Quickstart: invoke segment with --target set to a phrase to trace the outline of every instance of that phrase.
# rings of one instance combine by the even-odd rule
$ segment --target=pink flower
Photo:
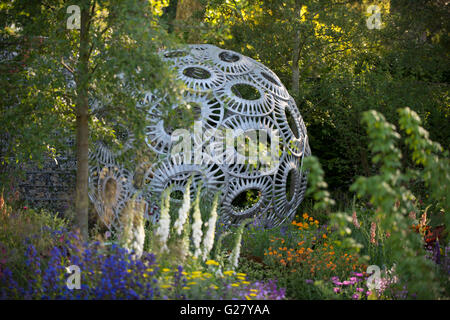
[[[356,211],[353,211],[352,218],[352,222],[355,227],[359,229],[360,227],[359,220],[358,222]]]
[[[376,229],[377,225],[376,222],[372,222],[371,224],[370,233],[370,242],[374,244],[376,244],[376,238],[375,240],[376,233]]]
[[[352,295],[352,297],[354,300],[358,300],[360,296],[358,295],[360,294],[356,293]]]
[[[29,208],[26,206],[24,206],[23,209],[26,210]]]
[[[336,294],[340,292],[341,289],[338,287],[334,287],[336,288],[333,288],[334,293],[336,293]]]

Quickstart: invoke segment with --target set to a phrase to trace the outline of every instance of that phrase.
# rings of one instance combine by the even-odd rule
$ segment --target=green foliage
[[[413,194],[406,186],[409,180],[417,175],[410,172],[402,172],[401,152],[395,145],[400,136],[393,125],[387,122],[381,114],[373,111],[364,114],[363,121],[367,126],[367,130],[370,140],[369,146],[374,155],[373,162],[379,166],[380,174],[370,177],[359,177],[351,188],[361,197],[368,197],[371,203],[376,209],[374,217],[380,227],[386,230],[392,230],[391,237],[385,240],[392,249],[392,258],[396,264],[396,269],[402,282],[408,286],[408,290],[417,294],[417,298],[436,298],[439,294],[439,287],[432,262],[423,258],[425,254],[420,237],[410,229],[411,222],[406,213],[418,211],[413,202],[415,198]],[[448,158],[440,159],[437,153],[441,150],[438,146],[427,139],[428,134],[420,125],[419,117],[408,109],[401,109],[399,121],[409,137],[406,141],[407,145],[414,150],[413,159],[418,162],[427,165],[427,159],[432,159],[439,173],[442,168],[448,168]],[[444,171],[443,178],[430,174],[428,169],[424,169],[423,174],[429,186],[436,187],[436,182],[442,183],[439,188],[448,189],[449,174]],[[431,190],[431,194],[437,192]]]
[[[78,4],[82,10],[86,5],[89,11],[88,58],[85,74],[81,70],[79,49],[80,30],[67,28],[66,24],[72,15],[67,13],[68,6],[75,4],[69,1],[54,1],[50,4],[37,1],[16,1],[0,6],[0,14],[3,18],[0,27],[0,37],[5,53],[17,52],[17,56],[2,61],[1,67],[5,72],[0,72],[1,110],[0,123],[8,143],[1,156],[3,162],[22,162],[31,159],[42,160],[49,156],[53,157],[68,149],[66,138],[74,133],[76,122],[78,94],[74,81],[79,85],[80,77],[86,81],[89,98],[90,136],[93,141],[101,137],[117,150],[124,148],[117,127],[126,127],[134,137],[136,145],[143,144],[146,107],[139,106],[145,92],[159,90],[161,94],[167,94],[174,102],[179,96],[179,86],[157,54],[158,49],[175,43],[159,24],[163,1],[125,1],[84,1]],[[93,99],[98,99],[98,105],[93,105]]]
[[[324,180],[324,172],[322,169],[318,160],[315,156],[311,156],[304,159],[304,166],[305,170],[308,174],[308,180],[310,185],[307,191],[307,196],[311,194],[314,200],[315,200],[314,209],[322,209],[326,208],[335,204],[334,200],[330,198],[330,194],[327,190],[328,185]]]
[[[1,257],[9,266],[13,273],[23,278],[26,273],[26,269],[25,264],[27,247],[31,245],[44,255],[48,255],[52,247],[58,245],[64,238],[61,233],[69,227],[68,221],[60,218],[45,210],[36,211],[26,207],[22,207],[12,206],[3,200],[3,194],[0,194],[0,249],[9,255]],[[51,231],[59,231],[60,233],[56,233]]]
[[[202,25],[192,25],[191,39],[198,39],[243,53],[262,62],[277,74],[295,99],[307,127],[312,153],[320,159],[328,184],[333,192],[340,191],[346,192],[356,176],[374,174],[375,170],[371,165],[370,153],[367,145],[368,137],[360,121],[363,112],[373,109],[383,113],[389,122],[396,122],[398,118],[396,110],[408,106],[420,115],[432,139],[444,145],[450,145],[448,94],[448,32],[449,14],[444,5],[437,2],[424,0],[414,1],[330,1],[308,0],[303,1],[251,0],[227,1],[204,1],[207,6]],[[366,23],[368,17],[367,8],[374,3],[381,8],[382,29],[368,29]]]

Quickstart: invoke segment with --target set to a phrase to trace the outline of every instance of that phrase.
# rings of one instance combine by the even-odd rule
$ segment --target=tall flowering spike
[[[192,234],[193,242],[195,250],[194,253],[194,257],[198,257],[201,253],[200,244],[201,244],[203,232],[202,231],[202,222],[200,208],[200,201],[201,187],[199,187],[194,205],[193,219],[192,230]]]
[[[216,225],[218,214],[217,215],[218,199],[218,194],[217,194],[214,199],[211,210],[209,219],[207,224],[208,228],[204,237],[203,242],[203,260],[206,260],[214,244],[215,234]]]
[[[374,244],[376,244],[376,230],[377,226],[376,222],[372,222],[371,224],[370,233],[370,242]]]
[[[242,236],[244,231],[245,225],[250,222],[252,222],[252,219],[245,219],[241,224],[238,229],[235,241],[234,247],[230,256],[229,259],[232,268],[237,268],[239,260],[240,254]]]
[[[144,220],[143,215],[144,217],[145,203],[142,201],[133,201],[133,208],[134,218],[132,234],[132,241],[130,245],[130,249],[133,250],[138,258],[142,257],[144,247],[145,237]]]
[[[425,227],[427,223],[427,211],[426,211],[422,214],[419,224],[421,228]]]
[[[5,204],[5,203],[3,195],[3,189],[2,192],[0,194],[0,210],[2,210]]]
[[[2,193],[0,195],[0,210],[1,214],[5,215],[6,213],[6,205],[4,200],[3,191],[2,189]]]
[[[183,201],[182,205],[179,210],[178,218],[175,222],[174,224],[174,228],[177,234],[181,236],[183,229],[183,227],[188,217],[188,214],[191,206],[190,195],[190,188],[192,181],[192,175],[187,182],[185,191],[183,197]]]
[[[358,229],[360,228],[360,225],[358,220],[356,211],[353,211],[352,218],[352,222],[354,226]]]
[[[121,213],[122,230],[120,232],[120,237],[119,235],[120,243],[124,248],[130,249],[130,245],[132,240],[132,234],[134,215],[132,207],[130,203],[132,201],[129,201]]]
[[[170,195],[171,189],[169,188],[163,192],[161,204],[160,216],[159,223],[158,227],[156,231],[156,235],[159,239],[162,246],[162,251],[167,251],[167,242],[169,238],[170,232]]]
[[[183,227],[183,233],[181,245],[182,258],[183,260],[187,257],[191,255],[190,248],[190,229],[191,227],[189,217],[188,217],[185,222],[184,226]]]

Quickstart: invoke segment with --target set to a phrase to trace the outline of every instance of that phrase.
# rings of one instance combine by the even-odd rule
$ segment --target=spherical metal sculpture
[[[160,194],[169,186],[173,192],[184,193],[189,176],[192,177],[190,196],[194,197],[196,188],[202,187],[202,198],[210,199],[220,191],[220,221],[228,225],[237,224],[246,218],[255,218],[265,227],[273,227],[292,219],[303,198],[306,187],[306,174],[302,171],[303,157],[310,155],[305,125],[293,99],[275,74],[259,62],[235,52],[210,45],[191,45],[181,49],[160,52],[162,59],[169,62],[179,78],[187,87],[183,102],[197,107],[197,124],[200,128],[200,133],[190,129],[189,136],[193,140],[194,152],[173,152],[175,145],[172,129],[164,123],[161,105],[165,98],[154,92],[146,94],[143,104],[149,105],[148,124],[145,130],[146,146],[159,156],[160,160],[145,169],[141,185],[137,187],[132,174],[126,170],[115,160],[116,156],[101,141],[91,153],[90,198],[96,210],[106,225],[112,228],[120,227],[120,214],[127,202],[134,198],[147,204],[147,216],[157,220]],[[251,131],[265,131],[278,134],[269,138],[279,137],[279,148],[276,155],[277,161],[266,166],[249,162],[247,154],[241,155],[234,147],[222,149],[226,136],[220,132],[231,131],[234,138],[238,139]],[[239,205],[239,200],[249,192],[256,198],[245,207]],[[179,198],[172,197],[172,201],[180,202]],[[236,161],[240,156],[245,161]],[[132,141],[133,137],[129,135],[128,140]]]

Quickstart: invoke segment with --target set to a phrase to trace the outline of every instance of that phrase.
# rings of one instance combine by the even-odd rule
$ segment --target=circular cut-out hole
[[[240,60],[240,56],[234,53],[226,51],[224,51],[220,53],[219,56],[220,59],[225,62],[232,63],[236,62]]]
[[[289,126],[295,137],[298,139],[300,138],[300,131],[295,120],[294,116],[291,111],[287,108],[285,108],[285,115]]]
[[[253,188],[252,189],[248,189],[241,192],[232,200],[231,204],[233,208],[236,212],[242,212],[251,208],[255,205],[260,201],[261,193],[260,189]]]
[[[294,196],[295,194],[295,189],[297,182],[297,177],[298,179],[297,173],[295,169],[291,169],[288,173],[286,183],[286,196],[288,201],[290,202]]]
[[[274,84],[278,86],[280,86],[279,82],[274,78],[270,75],[264,72],[261,72],[261,74],[265,79]]]
[[[266,160],[267,153],[271,151],[271,140],[270,136],[266,130],[256,129],[251,129],[245,131],[238,135],[234,141],[234,150],[236,155],[238,155],[237,163],[242,164],[250,164],[257,165],[261,159]],[[224,145],[225,150],[229,149],[229,145]]]
[[[115,135],[118,140],[122,143],[124,143],[128,140],[129,136],[129,134],[128,130],[124,127],[120,125],[115,128]]]
[[[259,90],[255,87],[251,85],[247,84],[236,84],[231,87],[231,89],[232,93],[239,97],[243,99],[250,100],[257,100],[261,98],[261,94]]]
[[[179,58],[183,57],[187,55],[187,52],[182,50],[176,50],[172,51],[164,53],[164,57],[167,58]]]
[[[207,70],[199,67],[189,67],[183,70],[183,74],[188,77],[195,79],[208,79],[211,77],[211,73]]]
[[[170,199],[173,200],[183,200],[183,192],[180,190],[173,190],[170,194]]]
[[[194,102],[187,102],[181,104],[167,112],[161,117],[163,124],[164,131],[170,136],[175,130],[180,129],[187,129],[193,125],[196,120],[200,119],[201,113],[201,105]]]

